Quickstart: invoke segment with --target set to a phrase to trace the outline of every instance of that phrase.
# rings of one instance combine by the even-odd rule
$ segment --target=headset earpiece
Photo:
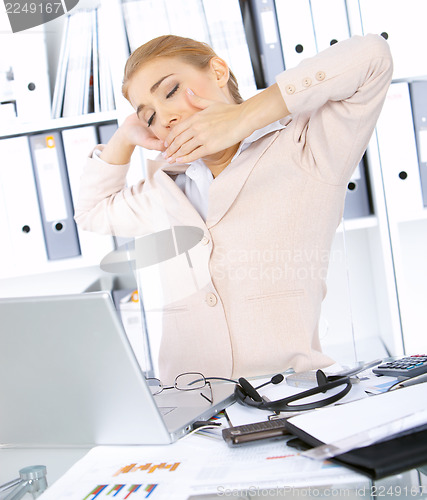
[[[239,383],[243,393],[245,394],[254,401],[258,403],[262,403],[263,402],[262,398],[254,387],[244,378],[239,378]]]

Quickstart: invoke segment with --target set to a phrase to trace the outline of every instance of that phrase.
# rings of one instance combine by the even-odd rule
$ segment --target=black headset
[[[316,374],[318,386],[292,396],[273,401],[269,401],[258,393],[258,389],[270,383],[277,384],[281,382],[284,378],[281,374],[276,375],[269,381],[257,387],[253,387],[249,381],[244,378],[239,378],[238,383],[235,389],[235,394],[237,401],[241,404],[259,409],[277,412],[286,411],[292,412],[316,409],[334,403],[344,397],[350,390],[352,385],[349,377],[343,377],[330,381],[326,375],[319,369]],[[326,392],[341,385],[345,385],[344,389],[338,393],[314,402],[299,404],[291,404],[297,401],[302,400],[310,396]]]

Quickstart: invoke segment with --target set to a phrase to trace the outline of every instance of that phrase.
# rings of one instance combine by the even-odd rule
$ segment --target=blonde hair
[[[176,57],[200,69],[204,69],[208,67],[210,60],[218,55],[214,51],[208,44],[188,38],[172,35],[165,35],[156,38],[144,44],[132,52],[127,61],[125,66],[122,87],[122,94],[129,101],[128,88],[130,80],[137,70],[144,64],[157,57]],[[229,70],[228,88],[233,99],[238,104],[243,101],[238,88],[238,84],[234,74]]]

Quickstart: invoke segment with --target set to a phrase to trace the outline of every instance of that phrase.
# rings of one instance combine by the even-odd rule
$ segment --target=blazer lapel
[[[228,165],[214,181],[209,189],[209,204],[206,224],[209,229],[219,222],[226,213],[240,192],[253,169],[267,148],[272,144],[279,134],[279,130],[263,137],[243,151],[233,162]]]
[[[166,205],[167,203],[169,216],[171,220],[171,225],[193,225],[199,227],[206,228],[205,222],[184,193],[177,185],[175,181],[171,176],[175,176],[179,174],[185,173],[189,165],[187,164],[170,164],[164,161],[147,159],[146,164],[147,180],[154,185],[161,183],[166,187],[162,191]],[[156,174],[162,179],[157,180],[154,178]]]
[[[154,178],[155,174],[164,176],[167,187],[167,192],[171,194],[171,200],[164,200],[169,203],[169,208],[176,204],[176,211],[169,210],[175,217],[174,224],[193,225],[209,229],[219,222],[226,213],[240,192],[251,172],[263,154],[278,136],[279,130],[263,137],[254,143],[238,156],[214,181],[209,189],[209,203],[206,223],[179,187],[171,176],[183,173],[187,170],[189,164],[170,164],[166,161],[146,159],[147,180],[156,184]],[[178,197],[179,203],[175,202]]]

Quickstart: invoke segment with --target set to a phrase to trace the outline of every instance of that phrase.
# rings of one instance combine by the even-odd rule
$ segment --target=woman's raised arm
[[[230,104],[207,100],[193,94],[191,89],[187,89],[187,97],[193,106],[200,108],[199,112],[174,127],[166,139],[164,157],[170,162],[188,163],[238,144],[256,130],[288,115],[288,110],[277,83],[240,104]]]

